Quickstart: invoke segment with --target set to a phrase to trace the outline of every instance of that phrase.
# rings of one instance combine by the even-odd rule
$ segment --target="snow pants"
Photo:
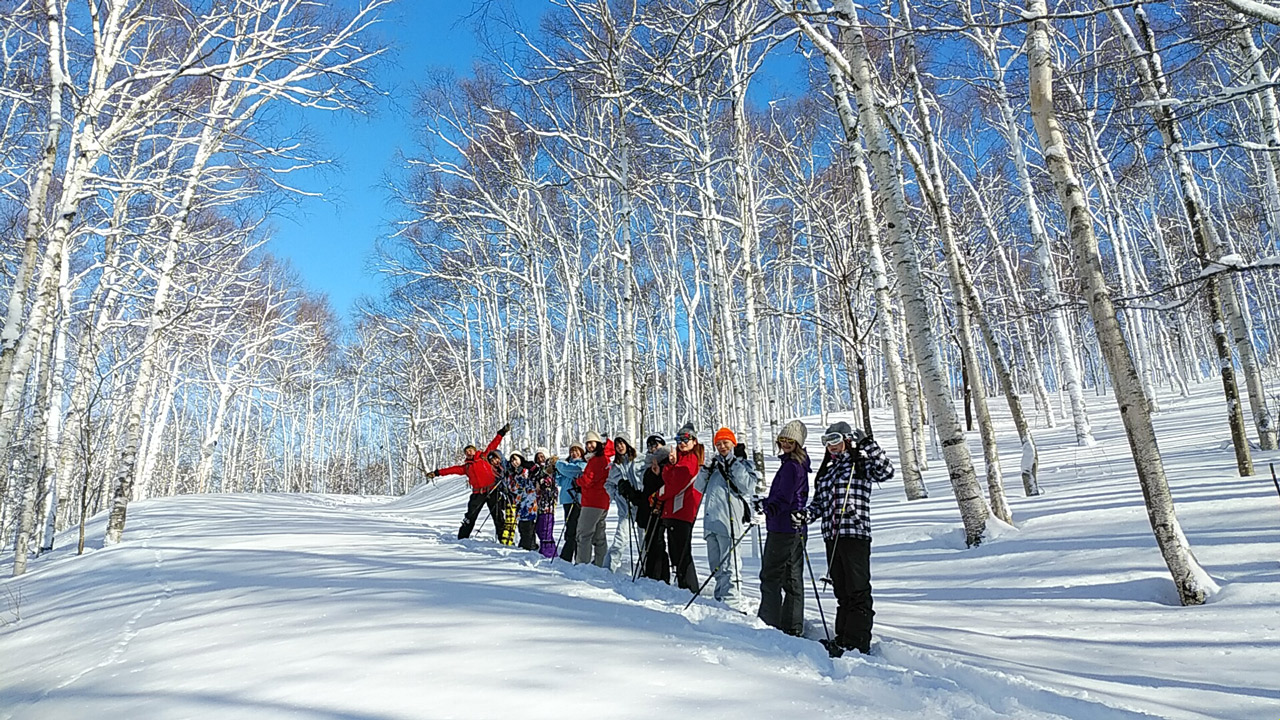
[[[576,564],[583,564],[589,563],[601,567],[605,566],[607,553],[606,532],[606,520],[608,512],[608,508],[600,508],[582,507],[578,521],[577,532],[577,545]]]
[[[570,563],[574,562],[577,545],[577,525],[581,506],[575,503],[563,505],[565,517],[565,527],[563,531],[563,545],[561,549],[560,558]]]
[[[458,539],[464,539],[470,537],[482,507],[487,506],[495,527],[495,535],[500,538],[505,520],[502,509],[499,504],[499,500],[496,492],[474,492],[468,502],[468,506],[458,533]]]
[[[798,533],[769,532],[766,538],[759,577],[761,598],[758,616],[765,623],[791,635],[801,636],[804,629],[804,589],[803,564],[805,535]]]
[[[554,557],[556,553],[555,536],[554,532],[555,520],[554,512],[549,513],[540,513],[536,521],[535,530],[540,541],[539,549],[542,556],[548,558]]]
[[[874,616],[870,570],[870,539],[845,536],[826,541],[828,569],[838,603],[835,623],[836,643],[847,649],[857,649],[864,654],[869,654]]]
[[[735,538],[722,533],[706,533],[704,537],[707,548],[708,566],[711,570],[715,585],[713,598],[722,602],[737,610],[742,610],[741,577],[741,561],[736,549],[733,545]]]
[[[535,530],[536,520],[522,520],[518,521],[519,540],[518,545],[520,549],[532,551],[538,550],[539,546],[538,539]]]
[[[635,524],[633,507],[629,503],[623,502],[614,502],[616,525],[608,551],[606,565],[611,572],[618,572],[622,567],[624,558],[628,559],[628,573],[632,568],[632,564],[636,561],[636,556],[643,544],[644,530]]]
[[[514,502],[503,502],[503,513],[504,519],[503,530],[499,537],[499,542],[504,545],[510,546],[515,545],[515,536],[517,525],[517,508]]]
[[[692,543],[693,523],[671,518],[662,520],[666,532],[667,548],[670,561],[674,567],[678,586],[691,592],[697,592],[700,585],[692,557]]]

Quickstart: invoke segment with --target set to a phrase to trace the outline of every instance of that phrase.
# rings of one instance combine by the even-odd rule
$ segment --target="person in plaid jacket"
[[[819,519],[826,547],[829,574],[838,603],[835,625],[836,637],[826,644],[831,657],[840,657],[846,650],[855,649],[864,654],[870,653],[873,610],[870,564],[871,529],[870,522],[871,482],[882,482],[893,477],[894,469],[884,452],[872,437],[844,422],[837,422],[830,426],[822,438],[827,452],[814,480],[814,493],[808,506],[793,513],[793,524],[799,529]]]

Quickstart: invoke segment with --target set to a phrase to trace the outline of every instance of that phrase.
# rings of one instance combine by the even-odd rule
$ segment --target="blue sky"
[[[368,115],[309,112],[304,118],[308,131],[322,143],[316,155],[334,159],[338,165],[300,176],[295,182],[306,191],[324,194],[324,199],[308,198],[284,206],[272,215],[273,237],[268,247],[272,253],[291,262],[310,289],[327,293],[338,315],[347,319],[359,295],[378,295],[380,287],[371,266],[376,240],[391,233],[398,213],[388,182],[394,182],[400,166],[399,152],[414,153],[413,106],[414,84],[433,68],[450,67],[467,74],[476,58],[485,53],[467,17],[473,10],[473,0],[401,0],[389,7],[377,32],[391,46],[372,78],[386,95]],[[493,6],[511,12],[524,25],[532,27],[551,6],[547,0],[498,0]]]
[[[403,168],[400,154],[416,153],[412,111],[416,83],[434,69],[446,67],[468,75],[476,60],[488,52],[477,37],[471,15],[481,5],[491,15],[532,30],[553,6],[548,0],[400,0],[389,7],[377,32],[389,47],[371,78],[385,95],[367,114],[307,112],[301,119],[320,144],[314,155],[334,159],[335,165],[291,179],[299,187],[323,198],[304,198],[279,208],[271,217],[273,236],[268,250],[293,264],[309,289],[326,293],[339,317],[351,319],[355,301],[362,295],[379,296],[381,288],[373,266],[376,241],[391,234],[402,209],[396,206],[390,184],[399,181]],[[758,103],[793,94],[803,86],[804,59],[783,46],[772,55],[764,74],[753,83],[752,95]],[[495,36],[510,36],[497,21],[490,24]]]

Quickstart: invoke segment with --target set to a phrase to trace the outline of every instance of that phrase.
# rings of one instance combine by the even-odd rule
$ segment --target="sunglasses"
[[[696,439],[694,435],[683,435],[677,436],[677,442],[682,443],[688,442],[692,442]]]
[[[839,444],[845,440],[844,436],[839,433],[829,433],[823,435],[821,439],[825,446],[834,446]]]

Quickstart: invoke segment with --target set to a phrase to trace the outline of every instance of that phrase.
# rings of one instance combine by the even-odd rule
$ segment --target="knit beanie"
[[[684,435],[693,436],[696,440],[696,430],[694,426],[691,422],[687,422],[677,431],[676,436],[677,440]]]
[[[839,421],[832,424],[828,427],[825,434],[829,435],[831,434],[838,433],[847,438],[853,435],[853,430],[849,423],[843,421]]]
[[[807,437],[807,426],[799,420],[792,420],[786,424],[778,435],[778,440],[788,439],[794,442],[799,446],[803,446]]]
[[[534,454],[535,458],[539,454],[543,455],[544,458],[550,458],[550,453],[546,447],[537,447]]]
[[[666,445],[665,438],[659,433],[654,433],[646,438],[646,447],[653,445],[662,446]]]
[[[728,440],[731,444],[736,445],[737,443],[737,438],[733,431],[726,427],[721,427],[714,435],[713,440],[713,444],[718,444],[722,440]]]

